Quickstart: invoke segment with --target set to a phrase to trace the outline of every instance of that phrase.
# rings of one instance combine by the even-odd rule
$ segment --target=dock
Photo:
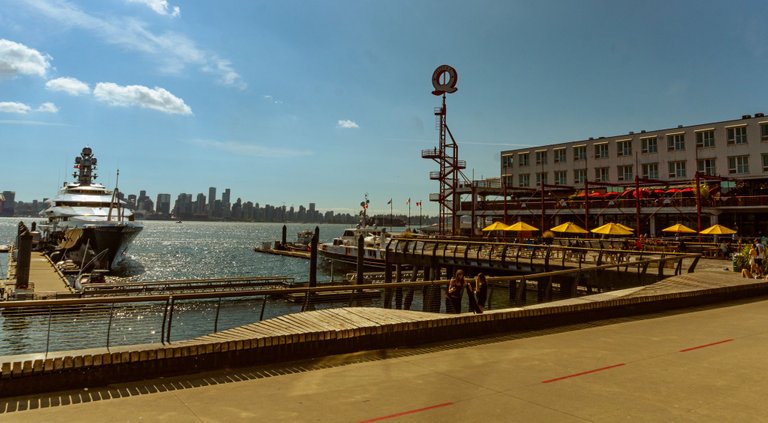
[[[275,255],[306,259],[310,259],[311,254],[309,251],[287,250],[282,250],[269,247],[264,247],[258,246],[253,248],[255,252]]]
[[[27,289],[21,289],[16,287],[16,273],[17,269],[16,262],[12,260],[8,260],[8,272],[7,279],[3,282],[2,291],[3,299],[7,298],[12,294],[18,299],[45,299],[66,297],[76,293],[70,286],[65,276],[46,255],[38,251],[31,251],[29,274],[29,283]]]

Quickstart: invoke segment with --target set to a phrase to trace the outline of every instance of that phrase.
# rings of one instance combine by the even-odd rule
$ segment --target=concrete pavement
[[[526,334],[407,349],[387,350],[328,357],[273,366],[252,367],[179,378],[168,378],[96,389],[0,400],[0,418],[3,422],[70,421],[86,422],[179,421],[222,422],[262,420],[271,421],[371,422],[376,421],[439,421],[613,422],[621,420],[642,421],[761,421],[768,415],[768,384],[763,376],[768,373],[768,299],[646,318],[627,319]]]

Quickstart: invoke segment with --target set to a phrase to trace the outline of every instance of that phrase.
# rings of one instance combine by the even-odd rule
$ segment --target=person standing
[[[756,259],[757,255],[756,243],[755,243],[750,246],[750,248],[748,254],[748,262],[750,270],[751,275],[756,275],[757,269]]]
[[[756,256],[755,261],[757,268],[757,273],[754,275],[760,278],[764,277],[763,266],[764,261],[765,257],[765,246],[761,243],[759,239],[755,239],[755,248],[757,252]]]
[[[454,277],[450,280],[446,294],[446,309],[447,313],[457,314],[461,313],[461,304],[463,292],[465,285],[464,272],[460,269],[455,272]]]
[[[468,283],[468,291],[471,292],[470,302],[470,306],[472,306],[472,299],[474,299],[474,306],[473,311],[478,314],[484,313],[485,306],[487,299],[487,284],[485,275],[483,273],[479,273],[475,276],[474,280]]]

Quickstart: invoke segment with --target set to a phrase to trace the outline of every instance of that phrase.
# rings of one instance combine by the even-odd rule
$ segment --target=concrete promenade
[[[149,421],[320,421],[324,422],[439,421],[613,422],[618,421],[763,421],[768,413],[768,382],[763,375],[768,374],[768,299],[762,297],[723,304],[532,331],[407,348],[380,350],[191,375],[23,397],[0,399],[0,418],[3,422],[60,421],[98,422]],[[696,273],[706,278],[678,277],[678,289],[695,290],[702,280],[725,277],[722,271]],[[671,288],[663,282],[647,288],[657,293]],[[733,285],[743,281],[733,273],[727,274]],[[626,290],[625,296],[640,295],[640,291]]]

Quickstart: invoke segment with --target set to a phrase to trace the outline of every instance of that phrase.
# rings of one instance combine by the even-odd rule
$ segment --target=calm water
[[[309,260],[257,253],[252,249],[262,243],[280,239],[283,224],[275,223],[205,222],[143,221],[145,228],[136,239],[127,253],[127,258],[113,279],[123,281],[139,281],[236,276],[288,276],[300,281],[308,280]],[[321,243],[340,235],[347,226],[340,224],[287,224],[287,241],[295,241],[297,232],[319,226]],[[23,221],[29,227],[33,219],[28,218],[0,218],[0,244],[13,244],[18,222]],[[6,254],[0,254],[0,262],[3,276],[6,271]],[[330,279],[330,274],[321,268],[318,274],[319,280]]]
[[[253,252],[254,246],[280,239],[283,225],[274,223],[186,222],[145,221],[144,229],[134,242],[118,274],[109,277],[117,281],[139,281],[236,276],[288,276],[299,282],[308,280],[309,260]],[[43,309],[22,314],[0,313],[0,355],[14,354],[158,342],[163,328],[164,304],[138,303],[134,305],[122,305],[112,310],[110,306],[80,307],[48,316]],[[258,321],[264,304],[264,318],[301,311],[301,304],[290,302],[283,298],[270,298],[265,304],[263,298],[246,298],[242,299],[177,302],[174,307],[172,340],[188,339],[213,332]],[[19,220],[30,226],[33,219],[0,218],[0,244],[13,244]],[[347,225],[319,225],[321,242],[329,241],[343,232]],[[503,291],[489,295],[492,308],[509,307],[508,297]],[[287,224],[288,241],[295,241],[297,232],[316,227],[308,224]],[[320,266],[317,277],[320,282],[332,280],[327,268]],[[0,271],[4,277],[7,270],[7,254],[0,254]],[[348,306],[349,300],[338,303],[318,303],[317,308]],[[411,309],[422,310],[422,301],[419,288]],[[381,307],[382,299],[373,299],[368,304]],[[341,273],[332,277],[339,281]]]

